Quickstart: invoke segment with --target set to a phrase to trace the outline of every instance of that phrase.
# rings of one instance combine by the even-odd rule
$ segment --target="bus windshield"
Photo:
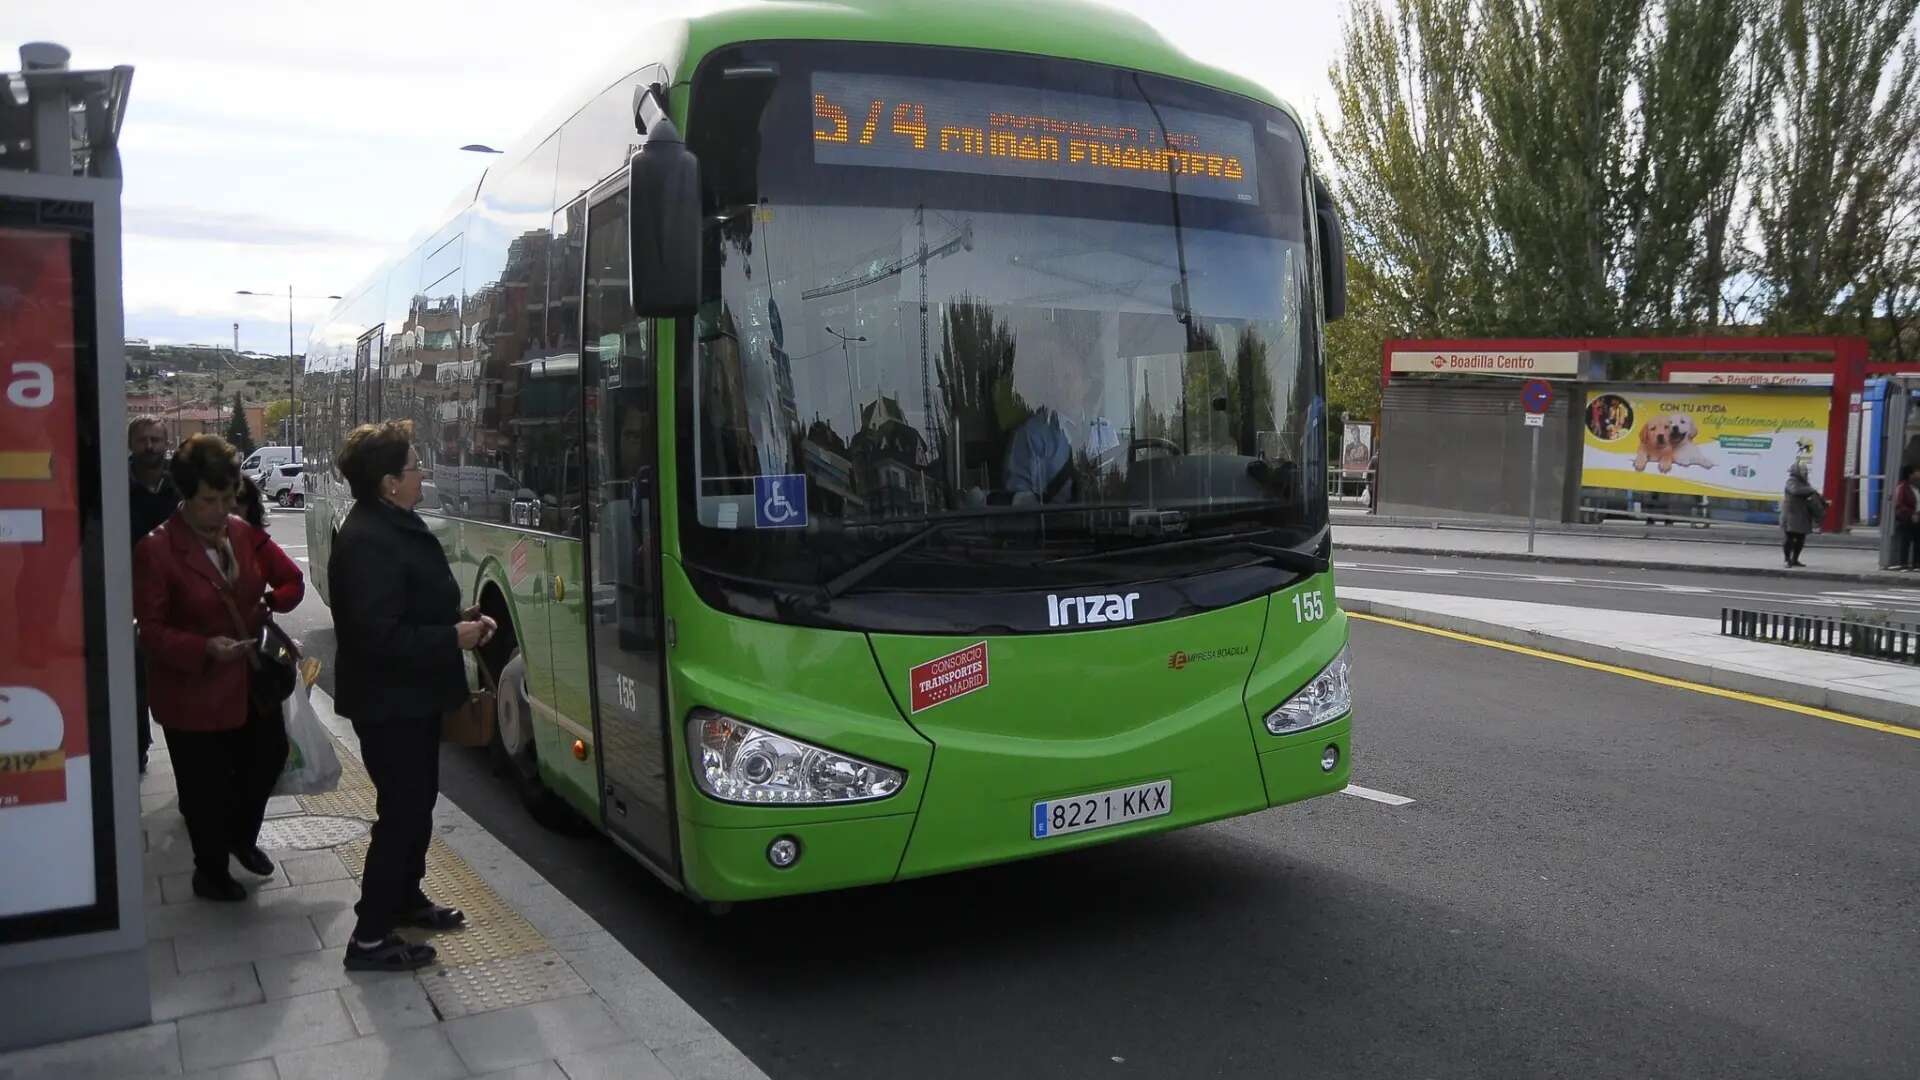
[[[1274,548],[1312,549],[1325,532],[1325,444],[1318,291],[1307,234],[1311,203],[1303,136],[1286,113],[1248,99],[1174,80],[1082,63],[934,49],[792,43],[739,47],[706,62],[695,79],[688,139],[701,161],[709,216],[705,297],[682,368],[682,547],[689,564],[741,578],[830,589],[986,590],[1170,577],[1243,564]]]

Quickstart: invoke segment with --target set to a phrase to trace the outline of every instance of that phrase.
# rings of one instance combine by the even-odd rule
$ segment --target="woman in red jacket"
[[[247,891],[228,872],[229,854],[254,875],[271,876],[275,865],[256,845],[267,802],[289,752],[284,726],[278,711],[256,705],[248,695],[252,653],[267,610],[290,612],[305,595],[301,571],[267,535],[233,514],[241,479],[233,448],[215,435],[195,435],[181,444],[170,464],[171,477],[183,500],[176,513],[137,545],[134,563],[135,611],[147,666],[150,713],[164,730],[177,781],[179,803],[195,856],[194,893],[209,900],[244,900]]]

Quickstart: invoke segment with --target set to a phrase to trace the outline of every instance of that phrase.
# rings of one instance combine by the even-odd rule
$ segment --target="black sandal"
[[[349,941],[343,964],[348,971],[405,972],[431,965],[437,959],[437,951],[431,946],[410,944],[396,934],[389,934],[380,944],[371,948],[363,948],[356,942]]]
[[[448,931],[462,928],[467,920],[464,913],[458,909],[429,902],[424,906],[404,913],[396,920],[399,925],[442,931]]]

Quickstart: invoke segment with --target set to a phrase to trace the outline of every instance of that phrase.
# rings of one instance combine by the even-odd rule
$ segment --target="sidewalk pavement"
[[[237,905],[201,902],[190,891],[192,861],[164,741],[156,741],[142,789],[147,924],[154,1022],[146,1027],[0,1055],[0,1080],[184,1075],[222,1080],[430,1080],[481,1076],[525,1080],[764,1080],[764,1074],[607,932],[444,796],[437,805],[425,890],[469,915],[465,930],[425,936],[440,951],[439,963],[412,974],[349,973],[341,966],[373,812],[373,794],[350,727],[315,687],[315,708],[344,751],[342,784],[327,795],[274,798],[261,842],[278,865],[266,881],[237,873],[255,894]]]
[[[1659,539],[1606,536],[1596,534],[1544,533],[1536,535],[1534,553],[1528,554],[1526,531],[1451,526],[1416,527],[1357,524],[1341,516],[1334,518],[1333,541],[1336,551],[1393,551],[1561,563],[1789,577],[1920,586],[1920,574],[1879,570],[1877,549],[1832,543],[1808,546],[1803,556],[1807,568],[1787,569],[1778,539],[1768,542],[1731,540]]]
[[[1337,601],[1349,612],[1380,616],[1729,690],[1764,696],[1897,726],[1920,729],[1920,667],[1721,636],[1717,619],[1606,610],[1475,597],[1431,594],[1338,586]]]

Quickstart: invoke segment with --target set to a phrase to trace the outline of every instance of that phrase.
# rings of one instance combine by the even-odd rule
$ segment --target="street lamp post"
[[[300,361],[296,357],[294,349],[294,299],[329,300],[340,300],[341,296],[333,294],[321,296],[296,296],[290,283],[287,290],[288,309],[289,375],[290,400],[288,444],[292,449],[294,462],[299,462],[299,451],[297,419],[298,397],[298,380],[300,372]],[[259,297],[269,297],[277,294],[247,290],[237,290],[236,295]]]
[[[841,341],[843,348],[843,356],[846,365],[848,378],[850,411],[852,415],[849,437],[859,428],[859,416],[855,397],[853,371],[850,358],[850,342],[866,343],[868,339],[863,335],[854,336],[843,334],[827,324],[824,331]]]

